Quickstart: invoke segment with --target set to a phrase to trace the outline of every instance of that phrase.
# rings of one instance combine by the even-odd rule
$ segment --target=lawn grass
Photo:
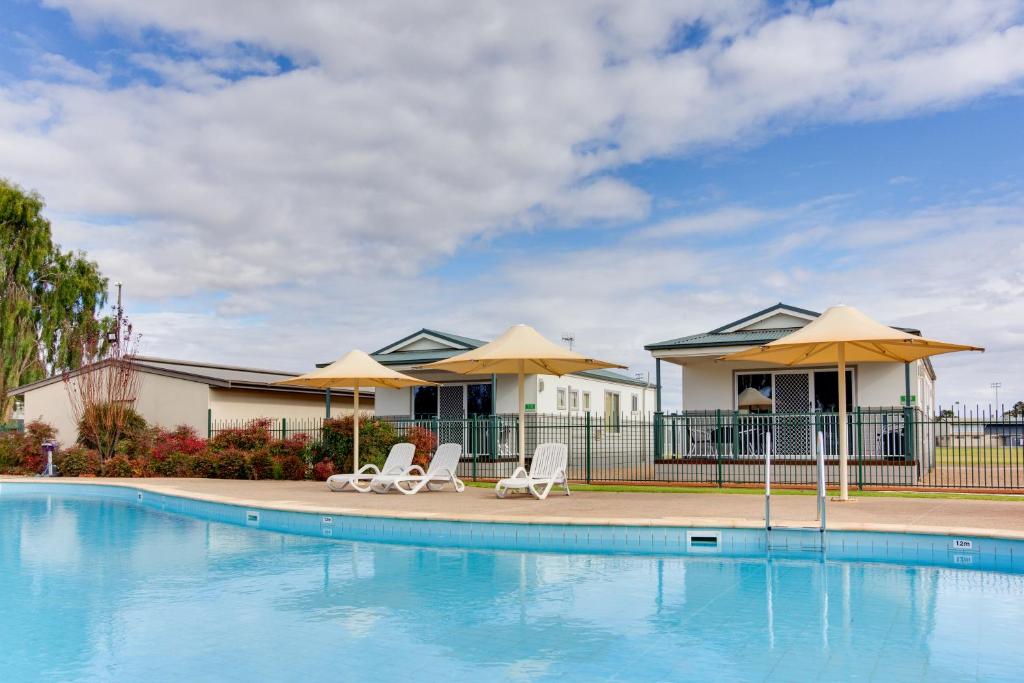
[[[998,446],[984,447],[935,447],[936,465],[985,465],[1024,466],[1024,447],[1002,447]]]
[[[640,485],[570,484],[572,491],[620,493],[648,493],[753,495],[764,496],[763,488],[749,487],[737,487],[733,488]],[[867,491],[851,490],[849,494],[853,497],[883,497],[906,498],[987,500],[1020,502],[1024,503],[1024,496],[1020,495],[976,493],[935,492],[915,491]],[[807,489],[773,488],[772,495],[814,496],[817,492]],[[495,484],[488,482],[475,482],[465,481],[466,485],[481,488],[493,488]],[[829,488],[829,495],[838,495],[838,488]]]

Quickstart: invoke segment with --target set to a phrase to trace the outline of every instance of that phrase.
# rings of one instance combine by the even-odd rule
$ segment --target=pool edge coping
[[[380,518],[425,521],[539,525],[546,526],[582,526],[765,529],[763,519],[724,517],[664,517],[650,518],[535,516],[530,517],[472,514],[416,512],[393,510],[369,510],[308,504],[295,501],[267,501],[181,490],[173,487],[145,483],[145,480],[132,479],[117,481],[89,478],[50,478],[0,477],[0,484],[91,485],[129,489],[185,499],[251,509],[366,518]],[[828,524],[827,531],[836,531],[918,534],[932,536],[961,536],[1018,541],[1024,540],[1024,531],[970,527],[942,527],[906,524],[883,524],[867,522],[841,522]],[[774,526],[779,530],[804,527]]]

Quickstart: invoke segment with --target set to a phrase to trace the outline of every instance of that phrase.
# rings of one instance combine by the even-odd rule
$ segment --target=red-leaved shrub
[[[250,479],[261,480],[273,478],[274,472],[274,460],[266,450],[260,450],[248,455],[248,471]]]
[[[20,451],[21,467],[31,473],[40,473],[46,465],[46,458],[43,448],[43,442],[55,439],[56,431],[53,427],[39,420],[35,420],[26,425],[25,432]]]
[[[413,460],[413,464],[426,468],[429,464],[433,453],[436,449],[438,444],[438,440],[436,434],[427,428],[422,426],[414,426],[406,432],[402,440],[411,443],[415,446],[415,454]]]
[[[276,463],[279,469],[282,479],[293,480],[302,480],[306,479],[307,471],[307,464],[302,458],[295,455],[286,455],[276,459]]]
[[[170,431],[158,429],[155,435],[151,453],[151,457],[157,461],[164,461],[173,453],[193,455],[203,451],[207,445],[206,440],[199,438],[196,433],[195,429],[187,425],[181,425]]]
[[[221,430],[209,440],[209,447],[211,451],[220,451],[229,448],[233,448],[245,451],[254,451],[267,446],[272,441],[271,428],[271,420],[267,418],[259,418],[246,422],[245,427]]]
[[[54,456],[56,465],[61,475],[68,477],[76,477],[90,475],[98,475],[100,471],[100,462],[98,452],[81,446],[75,446],[61,451]]]
[[[234,448],[229,448],[217,453],[217,461],[215,469],[215,477],[223,479],[248,479],[248,464],[246,454],[244,451]]]
[[[329,459],[326,458],[316,463],[313,468],[313,478],[317,481],[326,481],[331,475],[335,474],[333,462]]]
[[[107,459],[102,466],[102,475],[106,477],[115,477],[119,478],[132,477],[134,473],[132,465],[126,457],[118,455]]]

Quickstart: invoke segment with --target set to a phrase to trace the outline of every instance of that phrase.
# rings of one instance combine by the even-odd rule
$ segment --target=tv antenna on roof
[[[570,351],[572,351],[575,340],[575,336],[571,333],[567,332],[562,334],[561,340],[568,345]]]

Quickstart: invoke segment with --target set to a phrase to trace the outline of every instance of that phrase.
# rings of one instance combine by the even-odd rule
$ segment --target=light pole
[[[998,381],[990,383],[990,387],[994,389],[995,393],[995,398],[996,414],[999,415],[999,390],[1002,386],[1001,382]]]

